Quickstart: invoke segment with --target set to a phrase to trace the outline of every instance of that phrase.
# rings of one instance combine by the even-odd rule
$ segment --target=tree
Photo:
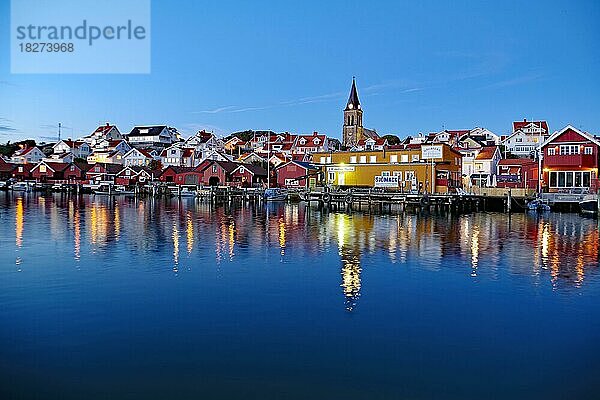
[[[387,139],[389,145],[395,145],[400,144],[401,141],[399,137],[395,135],[389,134],[387,135],[385,135],[381,138]]]

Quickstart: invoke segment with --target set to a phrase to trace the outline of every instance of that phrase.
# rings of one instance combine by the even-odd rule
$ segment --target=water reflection
[[[433,272],[445,271],[459,274],[467,278],[502,280],[506,275],[528,277],[534,285],[549,285],[554,290],[579,288],[591,277],[596,275],[599,257],[599,235],[596,221],[569,214],[528,215],[480,214],[432,217],[413,215],[383,216],[328,214],[299,205],[278,205],[238,207],[215,207],[197,202],[162,199],[103,198],[91,196],[70,197],[66,195],[42,196],[4,193],[0,195],[0,205],[14,222],[15,247],[21,254],[16,263],[28,262],[23,255],[34,248],[32,242],[48,235],[60,246],[73,247],[67,251],[74,261],[90,261],[93,266],[98,257],[109,257],[112,252],[127,252],[132,258],[150,254],[165,257],[163,266],[168,265],[176,273],[180,273],[180,264],[205,266],[213,264],[218,271],[224,263],[239,263],[258,269],[272,262],[296,263],[304,267],[304,259],[324,260],[326,256],[336,255],[338,262],[335,272],[340,286],[340,299],[348,311],[356,310],[364,285],[362,281],[373,265],[385,268],[403,267]],[[310,266],[329,270],[330,264],[324,261]],[[10,237],[7,226],[1,226],[0,233]]]

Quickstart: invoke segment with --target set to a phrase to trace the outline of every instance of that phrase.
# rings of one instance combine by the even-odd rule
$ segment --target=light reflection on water
[[[263,334],[269,336],[274,326],[293,324],[296,330],[321,325],[323,339],[310,338],[311,330],[304,332],[307,347],[322,339],[333,349],[332,342],[341,329],[351,338],[372,324],[382,331],[393,331],[398,345],[427,336],[433,320],[443,320],[449,312],[444,304],[436,305],[439,311],[425,306],[430,298],[437,298],[460,311],[466,307],[461,296],[468,296],[469,311],[501,315],[519,304],[498,305],[499,310],[477,310],[478,304],[505,303],[512,297],[528,298],[536,308],[547,302],[555,307],[546,318],[569,318],[577,312],[595,313],[581,304],[575,311],[571,304],[583,294],[598,298],[599,222],[572,214],[475,214],[458,216],[382,215],[328,213],[298,205],[271,204],[253,207],[214,207],[188,199],[141,199],[105,197],[0,193],[0,238],[2,249],[0,268],[0,299],[11,306],[0,312],[0,324],[7,326],[30,313],[52,313],[53,298],[59,297],[71,307],[65,317],[78,319],[88,315],[88,305],[116,295],[127,318],[148,312],[143,307],[153,298],[145,290],[171,294],[153,305],[157,313],[143,322],[151,332],[159,323],[181,328],[181,335],[227,337],[229,341],[242,340],[228,335],[253,336],[258,321],[266,315],[273,319]],[[234,319],[225,321],[213,316],[214,326],[190,326],[173,311],[184,306],[188,313],[221,313]],[[412,309],[424,312],[426,322],[415,322],[414,331],[397,328],[388,315],[399,321]],[[104,335],[122,334],[123,325],[101,326],[106,320],[92,320],[80,329],[104,331]],[[457,326],[457,335],[471,335],[471,329],[486,331],[485,323],[469,321],[473,326]],[[434,358],[403,351],[405,358],[416,357],[425,369]],[[525,335],[539,335],[526,317],[522,319]],[[96,298],[76,293],[80,285],[95,293]],[[244,317],[239,313],[246,308],[257,314]],[[171,292],[174,278],[183,286]],[[239,358],[251,350],[237,348]],[[303,315],[303,308],[319,310]],[[207,316],[197,315],[198,325]],[[356,321],[338,319],[351,315]],[[231,330],[220,330],[219,322]],[[269,340],[288,342],[275,336]],[[495,332],[494,323],[486,328]],[[449,369],[440,372],[450,377]],[[1,328],[2,338],[9,334]]]

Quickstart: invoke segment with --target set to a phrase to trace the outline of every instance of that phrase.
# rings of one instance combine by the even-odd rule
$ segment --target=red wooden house
[[[30,180],[31,178],[31,169],[36,165],[34,164],[16,164],[16,168],[13,170],[12,174],[15,179],[19,181],[23,181]]]
[[[162,170],[162,171],[158,177],[159,181],[168,183],[185,184],[186,180],[185,178],[187,174],[193,174],[197,168],[191,167],[187,167],[173,166],[171,165]],[[197,183],[188,183],[191,184],[199,184]]]
[[[564,192],[579,191],[596,193],[598,189],[598,170],[600,154],[600,139],[569,125],[561,130],[554,133],[542,144],[543,158],[543,186],[546,191],[553,192]]]
[[[0,180],[7,180],[13,177],[13,172],[16,168],[17,166],[4,160],[1,156],[0,159]]]
[[[49,182],[64,181],[65,177],[64,172],[68,169],[69,165],[68,163],[54,163],[43,161],[41,161],[34,166],[31,170],[31,178],[32,178],[39,182]]]
[[[307,162],[297,161],[291,161],[276,167],[277,186],[282,187],[301,187],[305,188],[311,185],[315,185],[318,179],[320,169],[314,165]]]
[[[95,182],[110,181],[114,182],[116,174],[122,170],[123,166],[119,164],[101,163],[96,163],[91,166],[86,173],[86,179],[91,183]]]
[[[115,176],[115,184],[128,186],[135,185],[143,185],[150,181],[159,174],[149,168],[141,166],[128,166],[119,171]]]
[[[497,175],[497,187],[504,188],[526,188],[537,189],[539,176],[539,165],[537,161],[526,158],[519,158],[515,159],[503,159],[499,161]]]

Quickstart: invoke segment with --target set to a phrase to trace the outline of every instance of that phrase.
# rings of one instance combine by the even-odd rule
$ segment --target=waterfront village
[[[499,135],[483,127],[416,134],[403,138],[393,135],[381,135],[375,130],[363,127],[363,109],[360,102],[356,83],[353,79],[348,100],[343,107],[342,141],[319,132],[304,134],[248,130],[221,137],[202,129],[186,139],[173,127],[166,124],[134,126],[127,134],[110,122],[99,126],[91,133],[78,138],[60,138],[60,129],[56,142],[36,144],[33,140],[18,142],[18,147],[0,156],[0,180],[4,189],[27,190],[28,185],[46,190],[65,190],[70,187],[90,188],[113,187],[114,192],[161,186],[181,193],[182,188],[197,190],[204,187],[271,188],[306,190],[331,190],[374,189],[389,192],[415,194],[495,194],[509,189],[523,196],[548,196],[555,201],[580,201],[598,192],[598,166],[600,162],[600,137],[569,125],[551,132],[547,121],[522,119],[513,122],[506,134]]]

